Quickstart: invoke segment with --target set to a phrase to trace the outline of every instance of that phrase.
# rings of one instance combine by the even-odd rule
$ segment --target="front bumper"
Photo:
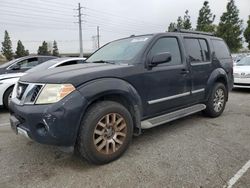
[[[47,105],[19,105],[12,100],[9,106],[11,115],[10,119],[18,119],[15,123],[11,120],[12,128],[16,131],[22,134],[27,134],[28,137],[37,142],[44,144],[54,145],[61,146],[73,146],[76,140],[79,127],[81,122],[82,116],[84,113],[87,102],[78,91],[75,91],[60,101],[56,103]]]
[[[234,81],[234,88],[250,88],[250,78],[235,78]]]

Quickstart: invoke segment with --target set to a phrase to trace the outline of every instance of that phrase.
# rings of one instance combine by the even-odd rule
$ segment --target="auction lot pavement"
[[[206,118],[198,114],[145,131],[140,137],[135,137],[128,151],[118,160],[109,164],[100,166],[91,165],[84,161],[79,160],[77,156],[70,154],[63,153],[55,147],[43,145],[30,141],[23,137],[15,135],[8,125],[8,112],[0,109],[0,186],[5,188],[12,187],[109,187],[173,187],[177,188],[181,187],[200,188],[212,187],[216,188],[221,187],[227,187],[228,182],[235,182],[233,187],[244,188],[250,188],[250,170],[247,164],[250,159],[250,90],[237,90],[230,93],[230,99],[223,115],[216,119]]]

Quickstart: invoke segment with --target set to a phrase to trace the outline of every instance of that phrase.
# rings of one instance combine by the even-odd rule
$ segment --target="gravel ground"
[[[216,119],[206,118],[198,114],[157,127],[146,131],[139,137],[135,137],[128,151],[118,160],[109,164],[101,166],[97,166],[91,165],[75,156],[71,154],[63,153],[55,147],[43,145],[30,141],[23,137],[15,135],[8,125],[8,112],[0,108],[0,187],[6,188],[11,187],[46,187],[129,187],[173,187],[177,188],[188,187],[186,188],[226,187],[227,183],[250,159],[250,90],[237,90],[230,93],[230,98],[223,115]],[[244,175],[237,181],[234,187],[243,188],[250,188],[250,169],[248,169]]]

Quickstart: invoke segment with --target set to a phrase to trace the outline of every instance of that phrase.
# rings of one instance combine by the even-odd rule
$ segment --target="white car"
[[[26,73],[11,73],[7,74],[4,74],[0,75],[0,106],[3,106],[8,107],[8,103],[10,98],[11,98],[11,94],[14,86],[17,81],[18,81],[20,77],[24,75]]]
[[[43,71],[47,69],[56,68],[56,67],[72,65],[81,63],[85,63],[84,62],[86,58],[78,58],[66,57],[64,58],[59,58],[50,60],[43,63],[23,73],[12,73],[0,75],[0,106],[4,106],[4,107],[8,108],[8,104],[11,97],[12,91],[14,87],[15,83],[16,84],[20,77],[26,74],[31,73],[38,71]]]
[[[250,88],[250,56],[249,56],[242,58],[234,67],[234,88]]]

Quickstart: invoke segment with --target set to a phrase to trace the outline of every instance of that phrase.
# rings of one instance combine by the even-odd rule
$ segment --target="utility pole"
[[[99,26],[97,26],[97,44],[98,50],[100,47],[100,39]]]
[[[79,39],[80,53],[80,57],[83,57],[83,48],[82,33],[82,20],[81,16],[82,16],[81,10],[82,8],[79,2],[78,5],[78,10],[77,8],[78,12],[78,17],[79,31]]]

